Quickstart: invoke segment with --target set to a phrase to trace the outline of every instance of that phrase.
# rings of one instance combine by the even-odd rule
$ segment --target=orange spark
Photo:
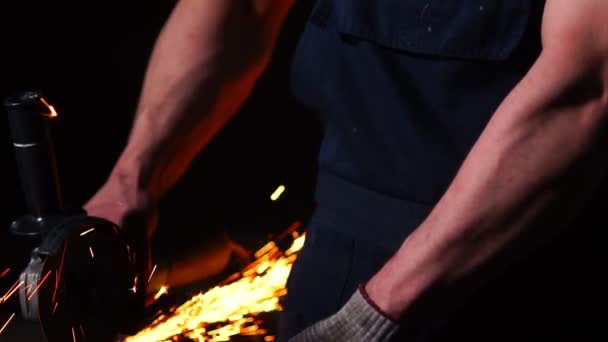
[[[86,337],[85,332],[81,324],[79,326],[83,337],[86,339]]]
[[[80,234],[80,236],[84,236],[94,231],[95,230],[94,226],[93,228],[89,228],[91,229],[85,231]]]
[[[270,251],[276,247],[276,245],[274,241],[272,241],[268,243],[254,254],[255,258],[259,258],[266,254]]]
[[[15,315],[15,313],[13,313],[7,321],[2,327],[1,329],[0,327],[0,333],[1,335],[6,328],[10,322],[11,322]]]
[[[151,274],[150,274],[147,282],[149,283],[151,280],[154,274],[157,267],[157,265],[154,265],[153,270],[151,272]]]
[[[72,333],[73,341],[76,342],[75,331],[73,326],[72,328]]]
[[[56,279],[55,286],[52,298],[52,302],[55,302],[57,291],[59,286],[60,278],[62,275],[62,271],[64,263],[65,255],[67,248],[67,239],[64,244],[64,248],[62,252],[62,257],[60,262],[60,266],[57,274],[56,275]]]
[[[50,111],[51,111],[49,115],[50,118],[53,118],[58,116],[58,115],[54,107],[53,106],[49,106]]]
[[[7,291],[7,292],[4,296],[0,297],[0,303],[2,303],[4,298],[11,292],[13,288],[19,284],[20,280],[17,280]]]
[[[268,331],[262,327],[263,321],[254,318],[260,313],[267,312],[282,311],[279,299],[287,294],[286,283],[292,266],[304,244],[305,234],[292,234],[292,229],[284,238],[294,238],[291,247],[282,251],[275,242],[270,242],[255,253],[256,259],[241,272],[232,275],[226,281],[204,293],[198,294],[180,306],[157,318],[150,326],[134,336],[127,338],[127,342],[162,341],[173,341],[178,336],[182,336],[198,342],[207,341],[229,341],[233,335],[256,335],[264,337],[264,341],[274,341],[274,336],[266,336]]]
[[[41,102],[49,109],[50,113],[47,114],[49,118],[54,118],[58,116],[57,112],[54,107],[47,102],[44,98],[41,98]]]
[[[92,247],[89,247],[89,251],[90,251],[91,258],[94,258],[95,257]]]
[[[168,294],[168,287],[166,286],[162,286],[159,291],[155,294],[154,299],[157,300],[163,295],[166,294]]]
[[[11,270],[12,269],[8,268],[4,270],[0,275],[0,279],[7,275]]]
[[[38,285],[30,295],[27,299],[29,301],[37,293],[40,288],[44,283],[47,279],[51,273],[50,269],[39,283]]]
[[[292,236],[294,232],[299,235],[299,234],[297,230],[298,229],[302,226],[302,222],[298,221],[297,221],[288,227],[288,229],[276,237],[276,241],[280,241],[284,239],[291,234]]]
[[[286,189],[287,188],[283,185],[280,185],[272,194],[270,198],[271,198],[272,201],[275,201],[279,199]]]
[[[54,315],[57,309],[59,303],[57,302],[56,301],[52,312],[53,316]]]
[[[8,301],[13,294],[18,291],[20,287],[24,285],[24,281],[19,281],[17,286],[16,286],[11,290],[4,296],[0,302],[4,302]]]
[[[285,255],[289,256],[301,250],[304,244],[305,237],[303,235],[296,238],[295,239],[292,246],[285,252]]]

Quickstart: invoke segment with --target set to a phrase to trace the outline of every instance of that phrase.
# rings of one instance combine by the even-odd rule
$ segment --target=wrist
[[[140,201],[151,202],[158,202],[159,198],[155,194],[151,181],[152,167],[151,159],[135,152],[129,147],[127,147],[115,165],[111,172],[108,182],[119,185],[125,192],[134,196],[136,201],[131,204],[141,205]]]
[[[382,270],[366,283],[362,288],[367,300],[381,313],[395,321],[399,320],[407,308],[408,304],[414,300],[412,297],[415,294],[411,293],[412,287],[411,282],[403,282],[393,273],[387,274],[383,268]],[[403,284],[408,284],[408,286],[403,286]]]
[[[395,334],[399,327],[396,321],[386,315],[377,309],[377,307],[367,296],[363,286],[360,286],[350,299],[340,311],[337,316],[342,315],[343,318],[353,322],[356,328],[365,333],[376,337],[381,341],[388,340],[389,337]]]
[[[157,202],[147,186],[142,183],[140,169],[136,166],[121,159],[116,164],[103,184],[97,191],[84,205],[87,210],[98,216],[108,219],[117,223],[121,223],[125,216],[131,213],[144,213],[151,210],[155,210]]]
[[[396,324],[397,324],[398,320],[398,317],[393,314],[395,313],[391,313],[387,312],[377,304],[374,301],[369,295],[366,290],[365,285],[360,285],[358,289],[362,297],[367,303],[371,308],[372,308],[379,314],[385,318]]]
[[[415,246],[406,250],[402,247],[365,285],[365,290],[371,301],[375,303],[381,311],[390,317],[400,320],[406,316],[409,321],[412,312],[419,312],[422,305],[427,310],[430,303],[430,299],[445,295],[445,285],[441,276],[442,267],[433,262],[434,258],[429,257],[417,251]],[[418,261],[413,262],[414,258]]]

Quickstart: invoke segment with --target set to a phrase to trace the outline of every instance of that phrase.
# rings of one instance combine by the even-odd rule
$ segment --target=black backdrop
[[[69,203],[80,205],[95,192],[105,179],[127,138],[148,57],[157,34],[174,4],[168,0],[147,1],[139,0],[48,1],[21,0],[3,3],[0,12],[0,96],[4,97],[13,92],[26,89],[40,89],[61,115],[53,127],[64,196]],[[272,234],[280,231],[296,220],[306,219],[312,207],[312,192],[314,183],[315,159],[320,134],[316,116],[299,108],[290,95],[287,85],[290,58],[309,8],[307,2],[300,2],[288,21],[270,67],[239,114],[195,162],[184,179],[167,197],[162,204],[160,234],[164,241],[173,240],[195,246],[211,241],[222,231],[226,230],[238,241],[251,248],[257,246]],[[25,261],[29,251],[21,241],[7,234],[9,222],[25,213],[26,209],[20,190],[5,112],[0,117],[0,158],[2,174],[0,178],[0,273],[6,265],[18,269]],[[286,184],[287,190],[281,201],[271,202],[268,197],[279,184]]]

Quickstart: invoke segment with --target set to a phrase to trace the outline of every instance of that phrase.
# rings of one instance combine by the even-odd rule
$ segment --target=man
[[[408,0],[318,0],[304,32],[293,63],[292,88],[301,102],[320,113],[324,127],[317,191],[318,207],[309,227],[307,243],[291,275],[280,340],[311,341],[425,341],[458,338],[491,340],[563,337],[566,332],[576,332],[579,340],[591,333],[593,316],[583,319],[588,308],[598,306],[599,250],[592,245],[599,228],[591,223],[602,211],[601,193],[608,160],[600,154],[607,144],[604,128],[608,103],[608,2],[601,0],[517,0],[432,2]],[[150,63],[130,140],[107,182],[86,206],[91,213],[120,222],[132,213],[152,213],[161,196],[181,177],[190,162],[239,107],[266,66],[282,23],[292,4],[282,0],[180,0],[157,41]],[[580,241],[590,245],[574,249]]]

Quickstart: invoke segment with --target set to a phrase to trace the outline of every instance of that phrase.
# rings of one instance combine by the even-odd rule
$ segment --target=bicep
[[[608,53],[608,0],[547,0],[543,17],[542,36],[543,52],[558,55],[571,59],[561,63],[577,63],[583,67],[588,67],[608,64],[606,57]]]
[[[286,16],[294,0],[179,0],[172,12],[171,18],[181,26],[189,29],[191,34],[204,38],[222,37],[228,32],[232,31],[247,32],[258,32],[260,28],[271,28],[280,29],[271,23],[282,22]]]
[[[286,17],[293,0],[180,0],[176,5],[169,18],[165,32],[170,32],[172,44],[179,46],[180,53],[190,59],[219,61],[225,65],[233,65],[233,69],[240,70],[243,66],[259,65],[262,60],[266,60],[274,45],[283,21]]]
[[[505,99],[496,112],[502,123],[521,120],[542,122],[564,116],[555,114],[576,112],[581,121],[595,122],[604,115],[608,106],[608,27],[605,18],[608,11],[608,0],[547,0],[542,20],[542,52],[525,76]]]
[[[517,102],[548,108],[580,106],[586,103],[593,107],[606,105],[608,98],[608,26],[606,18],[608,13],[608,0],[547,0],[542,20],[542,51],[538,59],[514,91]]]

